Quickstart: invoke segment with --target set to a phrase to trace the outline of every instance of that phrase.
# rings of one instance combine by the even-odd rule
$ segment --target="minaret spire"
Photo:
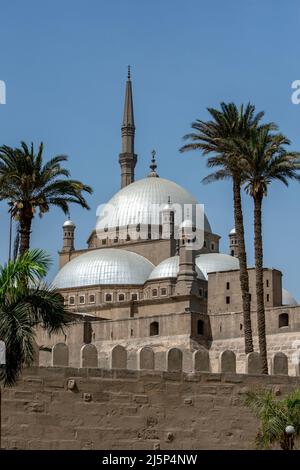
[[[132,93],[131,70],[130,66],[128,66],[128,70],[125,94],[125,98],[123,118],[122,126],[121,130],[122,134],[122,148],[121,153],[119,156],[119,161],[121,168],[121,189],[134,181],[134,171],[137,160],[137,156],[134,152],[134,148],[135,126],[134,122],[133,99]]]

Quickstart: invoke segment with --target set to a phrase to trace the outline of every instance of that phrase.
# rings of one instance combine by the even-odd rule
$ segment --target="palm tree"
[[[49,265],[49,259],[43,250],[29,250],[14,262],[10,261],[4,266],[0,268],[0,339],[6,343],[6,368],[0,372],[0,377],[6,385],[12,385],[18,377],[24,365],[31,365],[34,358],[34,347],[35,329],[39,324],[50,333],[60,331],[67,322],[67,313],[64,306],[63,297],[57,292],[48,287],[40,281],[46,275]]]
[[[40,216],[49,211],[51,206],[59,206],[66,215],[69,211],[69,203],[75,203],[80,205],[84,208],[89,209],[88,205],[82,193],[84,192],[92,193],[92,189],[79,181],[75,180],[69,179],[70,174],[68,170],[60,165],[61,163],[67,161],[67,157],[62,155],[56,156],[43,164],[43,143],[40,144],[37,154],[35,154],[33,143],[29,148],[25,142],[21,142],[21,148],[13,148],[6,146],[0,147],[0,200],[8,200],[11,212],[14,218],[19,221],[20,243],[20,255],[24,254],[30,247],[30,237],[32,221],[35,215],[37,209]]]
[[[286,148],[291,142],[283,135],[279,133],[273,134],[270,128],[266,127],[252,129],[247,139],[234,139],[231,146],[231,151],[241,156],[244,176],[245,188],[253,199],[254,205],[254,240],[256,283],[257,311],[257,322],[259,345],[262,364],[262,373],[268,374],[267,351],[265,324],[264,289],[263,276],[263,251],[262,228],[262,206],[263,198],[267,196],[268,187],[272,181],[277,180],[288,186],[289,180],[293,179],[300,180],[298,172],[300,168],[300,153],[287,151]]]
[[[243,104],[239,109],[234,103],[225,104],[221,102],[221,110],[208,108],[208,111],[212,118],[212,120],[206,122],[201,120],[197,120],[191,124],[195,132],[183,136],[185,140],[190,140],[190,143],[183,146],[180,150],[182,152],[193,150],[200,150],[204,156],[214,154],[207,161],[208,168],[213,168],[218,167],[217,171],[202,180],[207,183],[225,179],[231,179],[233,190],[234,214],[235,225],[239,248],[238,253],[240,268],[240,283],[242,295],[244,326],[245,354],[253,351],[253,345],[251,321],[251,311],[246,251],[245,247],[243,215],[241,197],[241,186],[243,182],[241,164],[238,158],[227,149],[227,144],[234,138],[244,138],[248,136],[251,129],[257,127],[264,114],[263,111],[255,115],[255,106],[249,104],[244,108]]]
[[[293,426],[294,430],[294,436],[299,436],[300,432],[300,390],[296,389],[284,398],[280,400],[277,399],[272,391],[248,392],[245,397],[245,405],[250,408],[255,415],[261,422],[260,427],[256,436],[256,444],[259,449],[268,449],[279,444],[282,450],[290,450],[293,446],[293,439],[286,432],[286,426]]]

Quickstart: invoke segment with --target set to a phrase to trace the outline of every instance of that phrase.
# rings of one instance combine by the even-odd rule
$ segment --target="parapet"
[[[174,372],[194,372],[229,373],[233,374],[237,373],[237,356],[235,352],[231,350],[225,350],[220,353],[217,358],[212,359],[209,351],[203,348],[193,351],[182,350],[178,348],[171,348],[164,351],[160,351],[156,352],[153,347],[147,346],[143,347],[136,351],[128,350],[123,346],[119,344],[115,345],[108,351],[99,351],[93,343],[81,345],[78,364],[70,363],[69,346],[65,343],[61,342],[54,345],[49,352],[51,355],[51,363],[45,364],[39,354],[39,348],[35,347],[35,366],[66,367],[113,369],[142,370],[150,370]],[[299,376],[299,363],[282,352],[276,352],[269,357],[269,372],[273,375],[288,375],[290,370],[294,371],[290,375],[294,375]],[[261,373],[260,362],[260,355],[257,351],[244,356],[244,369],[242,373],[250,375],[253,374],[257,375]],[[239,368],[239,373],[241,373],[241,368]]]

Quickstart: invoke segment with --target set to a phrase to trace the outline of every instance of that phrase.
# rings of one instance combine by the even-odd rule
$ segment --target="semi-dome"
[[[153,280],[167,278],[176,278],[179,270],[179,256],[177,255],[172,257],[171,257],[164,260],[156,266],[149,276],[148,280]],[[205,278],[203,274],[200,269],[196,265],[197,278],[205,280]]]
[[[282,289],[282,305],[298,305],[298,303],[296,300],[289,291],[283,288]]]
[[[219,272],[239,269],[239,262],[237,258],[226,254],[218,253],[209,253],[205,254],[201,254],[196,257],[196,264],[201,271],[204,275],[207,280],[208,278],[208,274],[214,272]]]
[[[236,228],[235,227],[231,229],[229,233],[229,235],[236,235]]]
[[[58,289],[78,287],[94,285],[122,285],[126,284],[143,285],[148,278],[154,267],[152,263],[142,256],[126,250],[109,248],[95,250],[89,251],[72,259],[72,260],[62,267],[56,276],[53,282],[53,286]]]
[[[123,227],[129,225],[156,223],[151,216],[153,212],[153,204],[157,204],[163,209],[170,200],[173,207],[178,204],[182,207],[186,204],[190,204],[194,205],[198,204],[197,200],[187,191],[182,187],[174,182],[158,177],[156,178],[148,177],[143,179],[136,181],[125,187],[118,192],[110,199],[108,203],[99,210],[97,226],[99,230],[105,227]],[[205,217],[204,227],[206,232],[211,232],[211,228],[206,215]]]

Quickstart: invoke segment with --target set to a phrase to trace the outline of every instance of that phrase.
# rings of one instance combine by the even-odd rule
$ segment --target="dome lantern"
[[[151,153],[152,157],[150,167],[150,174],[149,172],[148,177],[159,177],[159,176],[156,171],[157,167],[156,160],[156,151],[154,150],[153,149]]]

